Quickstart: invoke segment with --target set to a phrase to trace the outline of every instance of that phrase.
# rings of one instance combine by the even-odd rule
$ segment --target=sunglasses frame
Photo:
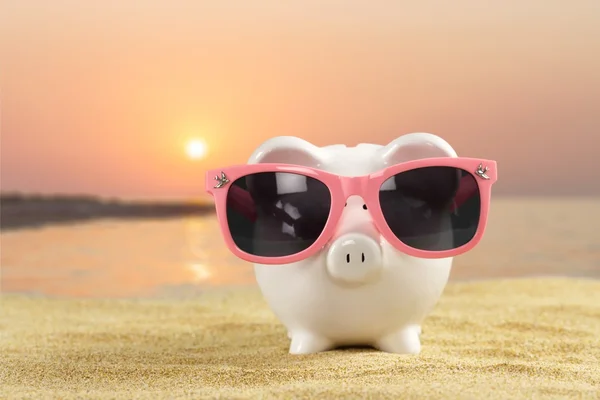
[[[492,185],[497,181],[496,161],[491,160],[459,157],[440,157],[413,160],[393,165],[367,175],[359,176],[342,176],[315,168],[291,164],[275,163],[264,163],[236,165],[207,171],[205,183],[206,191],[214,198],[217,217],[227,247],[234,255],[246,261],[264,265],[294,263],[308,258],[314,255],[332,239],[348,198],[354,195],[362,197],[375,226],[385,240],[397,250],[413,257],[432,259],[453,257],[467,252],[479,243],[485,231],[489,211]],[[304,250],[292,255],[277,257],[267,257],[252,255],[241,250],[235,243],[230,232],[227,219],[227,198],[229,190],[237,179],[252,174],[265,172],[299,174],[316,179],[326,185],[330,192],[331,204],[329,215],[323,230],[313,244]],[[462,246],[450,250],[436,251],[421,250],[408,246],[395,236],[385,220],[379,201],[380,186],[389,178],[400,173],[425,167],[453,167],[467,171],[475,178],[480,196],[480,212],[479,223],[475,234],[471,240]]]

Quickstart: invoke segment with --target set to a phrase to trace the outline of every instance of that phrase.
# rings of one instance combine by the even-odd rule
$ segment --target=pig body
[[[262,294],[274,313],[287,329],[291,342],[289,350],[291,354],[306,354],[324,351],[343,346],[371,346],[386,352],[406,354],[418,354],[421,348],[420,337],[422,320],[430,313],[440,297],[448,280],[453,258],[435,259],[422,259],[408,256],[392,247],[374,228],[369,214],[363,207],[364,201],[358,196],[350,196],[333,238],[315,255],[302,261],[283,265],[254,265],[255,275]],[[344,176],[363,176],[397,163],[420,158],[448,156],[456,158],[456,154],[449,144],[437,136],[425,133],[415,133],[402,136],[387,145],[363,144],[353,147],[338,145],[319,147],[296,137],[277,137],[264,142],[251,156],[249,163],[272,162],[295,164],[317,168]]]

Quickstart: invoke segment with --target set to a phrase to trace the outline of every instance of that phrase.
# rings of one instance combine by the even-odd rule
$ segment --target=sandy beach
[[[83,300],[35,299],[14,295],[4,297],[0,318],[3,333],[0,342],[2,381],[1,398],[98,398],[129,399],[219,398],[228,399],[257,398],[314,398],[417,399],[597,399],[600,386],[600,282],[595,280],[549,279],[451,283],[436,309],[423,326],[422,353],[416,357],[382,353],[369,349],[346,349],[305,356],[292,356],[287,353],[289,343],[284,328],[276,321],[255,288],[207,292],[196,299],[184,301],[168,300]]]

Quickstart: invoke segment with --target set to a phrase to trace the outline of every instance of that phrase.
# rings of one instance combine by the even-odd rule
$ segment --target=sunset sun
[[[193,139],[188,142],[186,146],[186,153],[189,158],[194,160],[198,160],[204,158],[207,152],[207,148],[206,144],[203,140],[197,139]]]

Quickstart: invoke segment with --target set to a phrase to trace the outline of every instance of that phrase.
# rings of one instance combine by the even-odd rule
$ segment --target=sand
[[[388,354],[369,349],[347,349],[306,356],[292,356],[287,353],[289,343],[284,329],[275,319],[255,288],[211,291],[198,298],[185,300],[96,300],[52,299],[6,294],[2,299],[0,357],[1,398],[119,398],[127,399],[190,398],[434,398],[485,399],[538,398],[600,398],[600,282],[592,280],[538,279],[459,283],[451,283],[435,310],[423,326],[422,353],[416,357]]]

